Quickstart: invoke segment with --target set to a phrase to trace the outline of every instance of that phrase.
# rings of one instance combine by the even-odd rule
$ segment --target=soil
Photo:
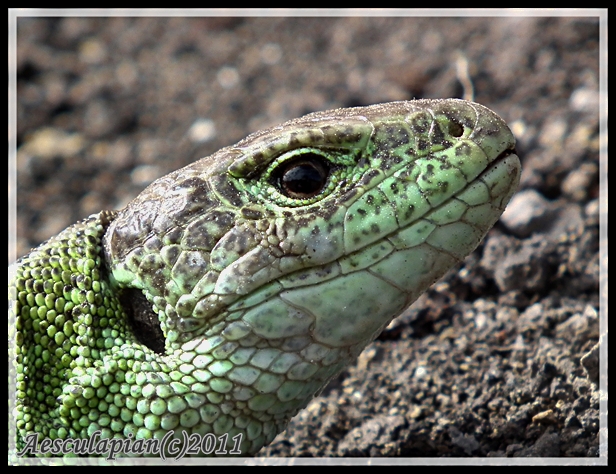
[[[417,98],[463,97],[466,70],[474,88],[474,100],[494,110],[512,126],[523,168],[520,190],[501,221],[473,254],[436,284],[367,347],[358,360],[314,399],[260,455],[292,457],[594,457],[600,463],[600,413],[599,372],[600,308],[600,266],[608,264],[599,255],[599,20],[595,17],[369,17],[19,18],[17,22],[17,253],[18,257],[72,223],[102,209],[120,209],[152,180],[237,141],[249,133],[313,111]]]

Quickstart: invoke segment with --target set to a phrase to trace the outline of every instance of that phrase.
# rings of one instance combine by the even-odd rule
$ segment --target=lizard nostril
[[[464,128],[460,123],[456,122],[452,119],[449,124],[449,134],[454,137],[458,138],[462,136],[464,132]]]

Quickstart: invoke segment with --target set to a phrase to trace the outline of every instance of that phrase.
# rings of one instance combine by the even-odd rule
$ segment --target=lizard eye
[[[273,175],[274,181],[276,186],[282,194],[290,198],[297,199],[306,199],[318,195],[325,187],[329,178],[330,167],[327,161],[322,156],[309,152],[300,155],[289,161],[282,163],[274,170]]]
[[[291,208],[309,206],[329,197],[333,193],[337,195],[350,187],[363,175],[368,165],[368,159],[359,164],[362,149],[326,148],[305,147],[293,149],[282,154],[275,159],[257,180],[261,183],[257,186],[248,176],[241,185],[263,202],[273,203],[284,208]]]

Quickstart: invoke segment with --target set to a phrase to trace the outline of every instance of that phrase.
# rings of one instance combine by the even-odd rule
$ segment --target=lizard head
[[[333,347],[363,346],[448,269],[474,249],[501,214],[518,184],[520,165],[514,150],[515,139],[503,120],[484,106],[460,100],[419,100],[314,113],[253,135],[155,182],[114,220],[104,240],[112,272],[120,285],[142,289],[160,317],[168,347],[175,348],[214,327],[222,319],[235,318],[264,338],[305,337]]]

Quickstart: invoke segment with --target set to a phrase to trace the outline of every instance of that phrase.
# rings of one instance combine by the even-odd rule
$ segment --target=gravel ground
[[[22,254],[68,225],[102,209],[120,209],[154,179],[235,142],[254,131],[317,110],[415,98],[462,97],[464,92],[456,67],[466,61],[477,101],[491,108],[508,121],[516,135],[523,168],[520,190],[503,218],[473,255],[439,282],[382,333],[349,368],[293,419],[286,431],[260,453],[264,456],[443,457],[599,457],[599,180],[599,24],[597,18],[222,18],[116,18],[18,18],[17,42],[17,255]]]

